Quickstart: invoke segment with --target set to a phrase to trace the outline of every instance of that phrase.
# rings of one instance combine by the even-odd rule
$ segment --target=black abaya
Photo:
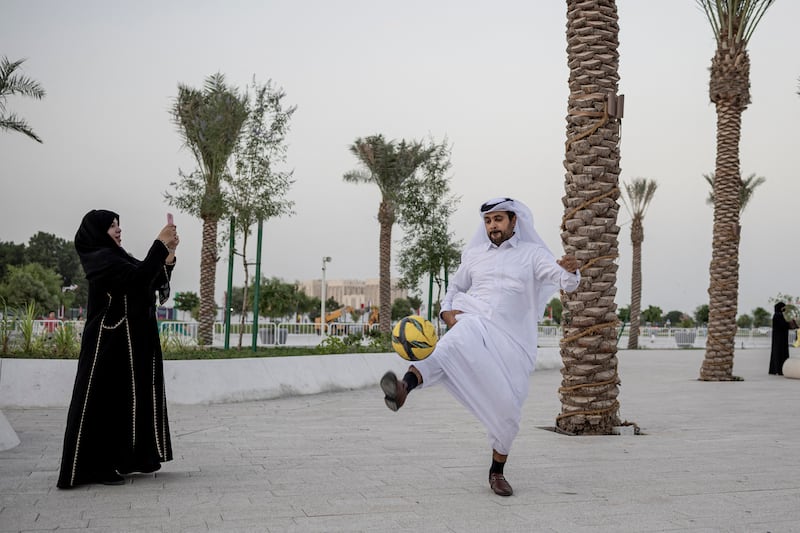
[[[86,483],[102,482],[128,472],[151,472],[160,468],[160,463],[173,459],[164,386],[162,354],[155,312],[157,290],[164,300],[173,266],[164,264],[169,252],[162,242],[155,240],[145,259],[140,261],[128,255],[107,233],[111,221],[119,216],[109,211],[93,211],[86,215],[76,236],[75,242],[89,285],[87,314],[71,403],[69,407],[58,488],[67,488]]]
[[[775,313],[772,320],[772,338],[769,374],[783,375],[782,370],[783,364],[789,357],[789,348],[788,333],[790,329],[795,329],[798,327],[793,322],[787,322],[783,314],[784,307],[780,304],[776,304]]]

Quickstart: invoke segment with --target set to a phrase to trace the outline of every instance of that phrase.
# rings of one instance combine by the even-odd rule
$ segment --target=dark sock
[[[490,473],[504,474],[503,473],[503,471],[505,463],[503,461],[502,463],[497,461],[493,459],[492,464],[490,469]]]
[[[407,384],[407,389],[409,392],[415,388],[419,384],[417,376],[413,372],[409,371],[404,375],[403,380]]]

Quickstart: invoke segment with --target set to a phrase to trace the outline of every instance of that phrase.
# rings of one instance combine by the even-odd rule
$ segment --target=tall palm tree
[[[402,190],[405,182],[413,178],[418,168],[434,154],[434,148],[426,147],[421,143],[414,141],[409,143],[404,140],[399,142],[385,140],[382,135],[374,135],[358,139],[348,148],[365,168],[348,172],[342,177],[345,181],[353,183],[373,183],[379,187],[381,194],[381,201],[377,216],[379,224],[379,327],[380,332],[388,333],[391,329],[391,281],[390,272],[392,228],[396,220],[398,208],[403,199]]]
[[[562,241],[566,252],[574,254],[581,262],[582,283],[574,293],[561,295],[565,313],[562,317],[564,337],[561,341],[562,385],[559,390],[562,407],[555,423],[560,430],[574,434],[610,434],[619,423],[619,380],[617,372],[617,323],[615,299],[619,228],[616,224],[618,213],[620,158],[619,143],[621,110],[618,105],[619,29],[615,0],[567,0],[567,44],[569,75],[569,91],[565,155],[565,212],[562,228]]]
[[[706,381],[727,381],[737,379],[732,375],[735,340],[739,277],[740,199],[740,175],[739,147],[742,114],[750,102],[750,64],[747,44],[760,20],[775,0],[697,0],[710,22],[717,46],[711,65],[709,96],[717,111],[716,162],[713,183],[714,213],[709,292],[709,321],[705,356],[700,371],[700,379]]]
[[[754,173],[749,175],[746,179],[740,179],[739,202],[739,212],[742,213],[752,197],[755,189],[766,181],[766,177],[758,176]],[[708,174],[703,174],[703,176],[711,188],[709,195],[706,201],[707,204],[713,206],[715,202],[714,191],[714,180],[715,174],[712,172]]]
[[[14,113],[6,115],[6,103],[8,96],[18,95],[41,99],[46,95],[45,91],[37,81],[16,72],[25,60],[23,59],[12,62],[4,55],[0,61],[0,129],[22,133],[42,144],[42,139],[37,135],[33,131],[24,119],[19,117]]]
[[[202,91],[180,84],[177,97],[172,108],[173,119],[185,143],[196,159],[199,169],[187,175],[181,173],[181,182],[171,184],[177,188],[177,193],[165,195],[172,205],[201,218],[203,222],[200,272],[200,299],[198,344],[209,345],[213,342],[213,327],[216,311],[214,297],[216,276],[218,223],[225,211],[225,204],[221,185],[228,161],[238,141],[242,127],[247,117],[247,104],[245,96],[240,96],[237,89],[227,86],[223,74],[217,73],[206,78]]]
[[[643,224],[644,216],[657,188],[657,182],[646,178],[636,178],[629,184],[625,184],[624,190],[627,195],[627,202],[624,194],[622,198],[631,217],[632,267],[630,318],[628,349],[639,349],[638,341],[641,311],[642,274],[641,269],[641,248],[644,237]]]

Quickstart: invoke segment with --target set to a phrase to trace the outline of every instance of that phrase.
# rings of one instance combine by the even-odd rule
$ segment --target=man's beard
[[[514,232],[513,230],[506,233],[499,231],[489,233],[489,237],[491,242],[496,246],[498,246],[507,240],[511,238]]]

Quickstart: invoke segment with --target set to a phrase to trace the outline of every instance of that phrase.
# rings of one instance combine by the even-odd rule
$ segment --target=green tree
[[[561,323],[563,309],[563,305],[560,298],[554,297],[550,301],[547,305],[547,310],[544,315],[550,317],[548,316],[552,315],[552,320],[557,324]]]
[[[25,60],[10,61],[4,55],[0,61],[0,129],[12,131],[21,133],[42,144],[42,139],[35,133],[25,120],[14,113],[8,114],[6,106],[8,97],[14,95],[19,95],[41,100],[47,94],[38,82],[18,72],[18,70]]]
[[[62,281],[61,303],[68,307],[77,306],[86,307],[88,300],[88,284],[73,241],[68,241],[53,234],[39,231],[29,239],[25,254],[28,263],[37,263],[58,273]]]
[[[268,278],[262,277],[259,293],[259,315],[271,318],[283,318],[289,316],[294,317],[295,313],[302,312],[302,307],[308,303],[308,297],[298,289],[297,284],[285,282],[276,277]],[[327,301],[332,307],[326,307],[327,313],[341,306],[331,298]],[[317,299],[317,310],[315,316],[319,316],[319,299]]]
[[[460,261],[460,254],[463,242],[454,240],[453,235],[449,230],[449,219],[455,209],[458,200],[449,191],[450,148],[445,140],[442,144],[430,143],[430,156],[422,165],[419,178],[405,181],[403,201],[399,208],[401,225],[406,236],[401,242],[398,265],[401,276],[399,286],[411,290],[417,289],[422,281],[431,276],[437,288],[437,296],[433,301],[440,302],[445,279],[455,271]]]
[[[199,297],[195,292],[190,292],[177,292],[174,296],[174,308],[182,311],[189,312],[193,319],[197,318],[199,311],[199,306],[200,302]]]
[[[402,318],[413,314],[413,310],[411,304],[408,299],[404,298],[398,298],[393,301],[391,315],[393,320],[398,320]]]
[[[771,325],[771,315],[767,310],[762,307],[757,307],[752,311],[753,321],[753,327],[766,327]]]
[[[745,180],[740,178],[739,201],[739,210],[741,214],[752,197],[755,189],[766,181],[766,178],[762,176],[757,176],[754,173],[749,175]],[[706,201],[707,204],[713,206],[715,202],[714,191],[714,173],[712,172],[708,174],[703,174],[703,176],[711,188],[709,195]]]
[[[744,329],[749,329],[753,327],[753,318],[747,314],[743,314],[738,317],[737,322],[737,327]]]
[[[750,89],[750,63],[747,46],[754,31],[767,9],[773,4],[775,0],[697,0],[710,24],[717,44],[710,71],[709,96],[717,111],[716,158],[713,183],[714,213],[712,244],[712,257],[710,266],[708,334],[704,359],[700,371],[700,379],[706,381],[727,381],[737,379],[732,375],[736,328],[736,317],[739,283],[739,257],[741,190],[740,150],[741,124],[742,114],[751,101]]]
[[[185,144],[193,154],[199,168],[190,174],[179,172],[181,180],[170,184],[176,192],[164,194],[170,204],[203,220],[200,268],[200,307],[198,343],[202,345],[210,345],[213,339],[213,324],[216,312],[214,297],[217,259],[217,240],[218,224],[225,211],[225,200],[223,196],[222,184],[229,158],[237,145],[242,127],[247,117],[247,102],[245,96],[240,96],[237,89],[228,86],[222,74],[218,73],[207,77],[201,91],[179,83],[177,96],[171,110],[172,117]]]
[[[423,302],[422,299],[416,296],[412,295],[411,295],[407,298],[413,310],[415,311],[421,308]]]
[[[307,297],[308,303],[308,307],[305,312],[307,312],[309,320],[313,322],[317,318],[320,316],[321,308],[321,299],[318,297]],[[326,310],[333,309],[329,307],[326,301]]]
[[[253,92],[247,94],[247,118],[241,136],[233,153],[233,172],[227,175],[227,183],[229,187],[228,210],[234,217],[236,230],[242,237],[240,256],[245,274],[244,283],[244,295],[240,315],[241,324],[238,343],[241,348],[244,331],[244,323],[250,301],[246,294],[250,284],[249,267],[247,256],[247,244],[254,224],[286,214],[292,214],[293,202],[285,200],[285,196],[293,182],[292,172],[278,171],[277,165],[284,162],[286,157],[286,136],[289,130],[289,122],[297,107],[284,108],[283,101],[285,93],[282,89],[273,87],[271,80],[261,86],[254,81],[250,88]]]
[[[20,266],[26,263],[25,250],[25,244],[18,244],[8,241],[10,242],[0,242],[0,280],[2,280],[6,274],[9,266]]]
[[[57,310],[60,304],[61,288],[61,278],[56,272],[36,263],[31,263],[20,266],[9,265],[6,276],[0,285],[0,299],[4,300],[11,307],[21,307],[31,302],[35,303],[36,307],[44,313]]]
[[[639,345],[638,337],[640,324],[641,302],[642,283],[641,252],[644,237],[643,224],[645,214],[657,188],[657,182],[646,178],[634,178],[630,184],[625,184],[622,198],[631,217],[632,267],[631,298],[630,313],[630,327],[628,345],[628,349],[638,349]]]
[[[29,239],[25,254],[28,263],[38,263],[47,268],[53,269],[61,276],[63,286],[71,286],[78,280],[83,279],[82,269],[79,257],[72,241],[68,241],[53,234],[39,231]]]
[[[663,317],[666,324],[667,320],[673,327],[677,327],[683,320],[685,316],[683,312],[676,310],[672,310],[667,313]]]
[[[660,307],[651,305],[646,309],[642,312],[642,319],[645,323],[656,324],[661,324],[663,321],[662,313],[664,313]]]
[[[562,324],[563,337],[560,349],[563,365],[560,393],[561,411],[556,418],[556,426],[562,431],[576,435],[611,434],[614,427],[619,425],[619,388],[617,348],[617,324],[615,296],[617,289],[618,226],[620,157],[620,114],[616,106],[619,83],[619,31],[617,7],[614,0],[566,0],[567,66],[569,70],[564,166],[565,170],[561,237],[564,251],[580,258],[582,281],[577,290],[562,296],[565,314]]]
[[[709,317],[709,307],[706,303],[697,307],[694,313],[694,319],[698,325],[707,325]]]
[[[620,321],[624,324],[630,322],[630,306],[626,306],[618,309],[618,317]]]
[[[416,141],[386,141],[382,135],[375,135],[364,138],[357,138],[349,149],[364,168],[345,173],[343,178],[346,182],[357,183],[371,183],[377,185],[382,196],[377,215],[379,225],[379,330],[385,334],[391,331],[391,279],[390,274],[392,229],[397,217],[398,206],[402,205],[406,181],[413,179],[420,166],[431,157],[432,149]]]
[[[314,309],[320,310],[320,298],[311,298],[303,291],[298,289],[296,293],[296,308],[295,313],[298,315],[309,313]]]

